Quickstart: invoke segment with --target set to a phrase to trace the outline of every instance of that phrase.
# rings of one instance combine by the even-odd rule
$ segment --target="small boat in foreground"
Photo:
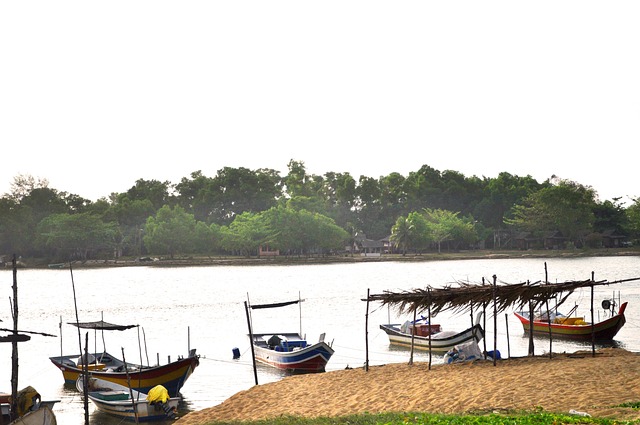
[[[333,348],[324,341],[325,333],[321,334],[317,343],[309,344],[306,338],[302,336],[302,332],[253,333],[251,324],[248,332],[253,349],[255,360],[267,365],[283,370],[295,373],[307,373],[324,372],[327,364],[334,352]],[[250,305],[249,308],[254,309],[275,308],[298,304],[305,300],[300,299],[270,304]]]
[[[87,369],[94,377],[125,386],[130,382],[132,388],[145,393],[157,385],[163,385],[168,391],[170,396],[174,397],[179,395],[179,391],[199,364],[199,357],[194,349],[190,349],[187,357],[180,357],[176,360],[163,365],[147,366],[126,362],[105,351],[80,355],[79,354],[55,356],[48,359],[62,372],[65,383],[75,385],[77,379],[83,372],[83,360],[87,358]],[[123,330],[138,326],[136,325],[115,325],[102,321],[94,322],[68,323],[82,329],[105,330]]]
[[[484,337],[484,330],[479,322],[483,312],[479,312],[476,318],[476,322],[470,327],[462,331],[456,331],[442,330],[441,325],[425,323],[427,320],[423,318],[418,320],[414,323],[407,321],[402,324],[383,324],[379,326],[388,336],[390,344],[400,346],[411,347],[413,340],[413,345],[415,349],[424,350],[430,350],[437,353],[445,353],[458,345],[474,341],[478,344]]]
[[[153,366],[141,366],[127,362],[125,367],[125,362],[108,353],[99,353],[89,354],[89,360],[88,369],[94,377],[121,385],[126,386],[129,380],[134,389],[143,392],[147,392],[156,385],[163,385],[172,397],[178,396],[180,390],[199,363],[199,358],[193,351],[189,357],[179,359],[163,365]],[[77,354],[73,355],[50,357],[50,361],[61,370],[66,384],[74,384],[83,371],[82,358]]]
[[[628,303],[626,302],[622,303],[617,313],[614,312],[613,305],[609,300],[605,300],[602,305],[611,311],[611,317],[594,324],[585,321],[583,317],[571,317],[556,313],[534,315],[533,326],[533,334],[540,336],[550,336],[556,338],[589,341],[593,339],[596,341],[608,341],[613,339],[626,322],[624,313]],[[513,313],[521,323],[526,335],[530,332],[531,326],[530,313],[523,311]]]
[[[48,405],[42,405],[38,409],[31,411],[9,423],[9,425],[57,425],[57,420],[55,415],[51,409]]]
[[[169,397],[167,389],[159,385],[153,388],[147,393],[140,392],[118,384],[89,376],[87,383],[87,396],[99,411],[124,419],[142,422],[176,419],[177,415],[177,409],[180,397]],[[84,376],[80,376],[76,382],[76,387],[79,392],[84,393]]]
[[[55,416],[52,411],[53,407],[59,400],[41,400],[40,394],[33,387],[29,386],[24,388],[17,393],[17,411],[15,416],[19,419],[30,414],[29,422],[10,422],[11,424],[16,423],[36,423],[41,424],[55,423]],[[0,423],[4,424],[12,417],[11,412],[11,394],[5,393],[0,393],[0,411],[2,415],[2,419]],[[45,407],[48,409],[48,412],[41,412],[38,414],[31,414]],[[47,422],[53,418],[54,422]],[[41,418],[37,422],[36,418]]]

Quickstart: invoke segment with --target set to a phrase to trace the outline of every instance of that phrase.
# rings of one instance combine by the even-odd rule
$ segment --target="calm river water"
[[[459,281],[478,283],[496,274],[499,284],[544,280],[546,262],[550,281],[587,280],[594,271],[596,280],[614,281],[640,277],[640,257],[603,257],[572,259],[506,259],[443,261],[406,263],[394,262],[291,266],[222,266],[171,268],[139,267],[75,270],[18,270],[19,329],[50,333],[57,337],[33,336],[30,341],[19,344],[19,389],[31,384],[46,399],[61,399],[54,409],[60,424],[81,424],[84,420],[82,396],[72,387],[64,385],[61,373],[47,358],[54,355],[79,353],[78,331],[66,322],[75,321],[74,286],[80,321],[103,320],[119,324],[138,324],[141,328],[105,334],[106,349],[116,355],[124,351],[128,361],[154,362],[158,358],[164,363],[195,348],[201,356],[200,364],[182,389],[181,414],[210,407],[255,384],[247,333],[247,324],[244,303],[248,298],[254,304],[302,298],[302,329],[309,340],[316,340],[323,331],[336,352],[327,366],[327,371],[363,366],[365,359],[365,323],[367,290],[373,295],[387,290],[398,291],[430,286],[439,287]],[[595,305],[599,308],[601,301],[620,293],[623,301],[629,301],[626,324],[616,337],[616,345],[640,352],[640,281],[626,283],[599,287],[595,291]],[[404,321],[407,317],[372,303],[369,307],[369,360],[371,365],[409,361],[409,350],[390,348],[386,335],[378,328],[381,323]],[[502,356],[527,356],[528,342],[517,319],[508,311],[499,314],[497,331],[490,313],[487,318],[487,346],[492,349],[495,332]],[[259,311],[253,313],[254,331],[259,332],[298,331],[300,326],[298,306]],[[0,327],[11,328],[12,271],[3,269],[0,273],[0,296],[6,302],[0,312]],[[0,375],[0,392],[11,392],[11,344],[0,344],[0,358],[4,358]],[[470,325],[470,315],[445,313],[432,320],[447,329],[459,330]],[[578,314],[589,316],[590,290],[573,293],[568,305],[579,304]],[[280,380],[284,374],[265,367],[258,367],[259,384]],[[97,411],[90,405],[90,424],[95,425],[119,422]],[[586,346],[553,340],[553,351],[575,351]],[[549,340],[536,340],[536,354],[548,352]],[[241,358],[233,360],[233,348],[239,348]],[[427,354],[416,354],[417,361],[429,359]],[[433,364],[441,363],[442,357],[433,356]],[[97,349],[103,349],[100,336]]]

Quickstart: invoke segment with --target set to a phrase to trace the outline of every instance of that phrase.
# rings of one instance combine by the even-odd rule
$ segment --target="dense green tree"
[[[544,187],[551,186],[548,182],[541,184],[530,176],[522,177],[510,174],[506,172],[501,172],[496,178],[490,179],[486,179],[484,183],[484,191],[482,197],[476,204],[474,210],[470,212],[486,227],[496,230],[504,227],[504,220],[512,217],[512,210],[513,206],[521,202],[521,200]]]
[[[594,219],[593,230],[600,233],[610,230],[614,230],[617,234],[627,234],[629,226],[628,217],[623,206],[619,203],[619,199],[615,199],[613,202],[608,200],[601,203],[594,203],[593,208]]]
[[[53,214],[48,216],[39,223],[37,227],[38,239],[47,249],[54,250],[58,259],[78,259],[85,261],[89,258],[91,253],[107,250],[111,256],[115,247],[114,238],[117,230],[112,224],[104,223],[98,216],[87,213],[71,214],[65,213],[63,214]]]
[[[357,196],[356,189],[357,184],[354,178],[348,173],[338,173],[330,172],[325,174],[323,185],[320,191],[322,198],[325,202],[326,208],[323,213],[335,220],[336,224],[344,228],[347,226],[347,223],[353,222],[355,215],[354,211]]]
[[[143,237],[144,245],[150,254],[168,255],[172,258],[178,254],[188,254],[196,252],[195,240],[199,240],[202,237],[196,232],[205,230],[210,231],[209,227],[205,226],[198,226],[193,214],[187,213],[182,207],[178,206],[172,207],[168,206],[164,206],[157,211],[156,215],[148,218],[145,227],[145,232]]]
[[[249,257],[253,254],[256,254],[259,247],[269,240],[269,229],[265,224],[260,215],[249,212],[244,212],[236,216],[229,226],[223,226],[220,228],[221,234],[221,245],[226,250],[239,253],[244,256]]]
[[[178,203],[187,211],[193,213],[196,220],[210,222],[210,215],[214,207],[217,191],[215,189],[214,179],[203,175],[202,171],[199,170],[191,173],[190,178],[183,177],[179,183],[174,186],[177,193]]]
[[[268,235],[264,241],[273,247],[287,252],[301,254],[320,253],[320,254],[343,249],[350,237],[349,233],[335,224],[332,219],[321,214],[312,212],[302,209],[296,209],[289,206],[285,207],[280,206],[269,209],[260,215]]]
[[[562,235],[577,244],[582,245],[587,234],[591,232],[595,217],[593,211],[595,204],[595,193],[593,189],[568,180],[557,180],[556,184],[532,193],[524,199],[523,203],[514,207],[514,219],[506,219],[506,223],[518,229],[528,231],[541,235],[547,231],[560,231]]]
[[[107,210],[103,212],[102,216],[105,221],[113,223],[117,225],[119,232],[116,238],[118,242],[118,251],[119,255],[142,255],[144,250],[143,235],[147,219],[155,214],[155,210],[152,203],[149,199],[132,200],[125,196],[117,196],[115,202],[111,204]]]
[[[171,194],[172,184],[168,181],[161,182],[157,180],[150,180],[138,179],[133,187],[132,187],[123,194],[118,195],[120,198],[125,197],[132,201],[140,201],[149,200],[153,206],[155,212],[164,206],[171,206],[176,202]]]
[[[423,165],[417,172],[410,172],[405,181],[405,191],[407,194],[407,212],[420,210],[424,208],[443,208],[443,184],[441,172],[427,165]]]
[[[226,167],[218,171],[214,178],[204,177],[200,171],[191,174],[191,180],[183,179],[176,187],[179,203],[186,209],[193,212],[196,218],[207,223],[228,224],[233,221],[234,217],[245,212],[255,213],[268,209],[276,204],[278,199],[282,196],[281,179],[277,171],[269,169],[261,169],[253,171],[246,168],[236,168]]]
[[[446,241],[451,240],[455,237],[454,232],[459,220],[456,220],[458,213],[439,209],[427,209],[423,209],[423,213],[428,223],[428,231],[431,238],[437,246],[438,253],[440,253],[442,243]]]
[[[635,198],[632,203],[625,211],[627,218],[628,226],[627,230],[630,237],[634,239],[635,243],[640,243],[640,198]]]
[[[308,183],[311,181],[312,177],[307,174],[304,162],[291,159],[288,164],[288,174],[283,179],[284,189],[289,197],[302,196],[310,197],[314,195],[313,191]]]

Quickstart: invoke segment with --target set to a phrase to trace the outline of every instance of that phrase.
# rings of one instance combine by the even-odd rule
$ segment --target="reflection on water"
[[[367,356],[371,366],[409,361],[410,350],[389,345],[388,337],[378,326],[382,323],[402,323],[407,315],[371,303],[368,312],[362,299],[369,293],[449,285],[458,281],[478,282],[495,274],[500,284],[544,279],[544,259],[505,259],[405,263],[384,263],[281,266],[160,268],[140,267],[73,271],[80,321],[103,320],[118,324],[139,324],[139,330],[106,333],[95,338],[101,351],[103,338],[107,351],[118,352],[124,347],[128,359],[143,357],[164,360],[186,354],[194,347],[201,356],[200,363],[181,391],[183,399],[179,407],[180,414],[217,405],[237,392],[251,388],[255,383],[244,305],[248,292],[255,304],[283,301],[302,296],[302,329],[310,340],[324,332],[336,351],[327,366],[327,371],[363,367]],[[64,385],[61,372],[48,360],[49,356],[78,353],[79,341],[78,331],[65,323],[75,320],[74,298],[69,270],[37,270],[21,269],[18,273],[20,315],[19,328],[57,335],[54,339],[34,335],[31,340],[19,345],[19,387],[34,386],[45,399],[61,399],[53,408],[60,424],[84,423],[83,399],[72,385]],[[587,280],[594,270],[596,279],[620,280],[640,276],[640,260],[637,256],[575,259],[547,259],[550,281]],[[594,305],[620,291],[623,301],[629,301],[626,323],[612,345],[640,352],[640,282],[628,283],[596,288]],[[524,337],[521,324],[509,310],[498,315],[496,329],[490,311],[485,323],[487,349],[492,350],[495,336],[501,356],[527,356],[529,337]],[[259,317],[261,329],[296,332],[300,327],[298,307],[274,312],[265,311]],[[443,312],[435,319],[446,329],[454,330],[469,327],[470,315]],[[259,364],[257,369],[258,383],[263,384],[281,379],[288,373]],[[5,300],[11,297],[12,274],[10,270],[0,270],[0,297]],[[568,302],[580,304],[579,314],[588,314],[591,293],[587,290],[574,293]],[[590,343],[553,341],[553,350],[558,352],[590,349]],[[91,425],[120,423],[118,419],[98,412],[89,404]],[[549,339],[535,337],[536,354],[548,353]],[[4,362],[1,378],[9,390],[10,373],[9,362]],[[10,359],[11,344],[0,344],[0,358]],[[428,353],[415,351],[413,361],[428,361]],[[6,309],[0,309],[0,319],[8,323],[12,314]],[[442,363],[442,356],[433,354],[432,364]],[[240,358],[233,359],[233,348],[240,350]]]

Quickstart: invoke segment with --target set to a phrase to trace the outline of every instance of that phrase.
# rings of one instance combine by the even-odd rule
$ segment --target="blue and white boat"
[[[295,373],[305,373],[324,372],[327,364],[334,352],[333,348],[324,341],[325,333],[320,335],[318,342],[309,343],[301,332],[285,332],[253,333],[250,320],[249,335],[255,361],[283,370]],[[250,310],[283,307],[296,304],[300,305],[303,300],[299,298],[297,300],[268,304],[252,305],[246,304]]]

